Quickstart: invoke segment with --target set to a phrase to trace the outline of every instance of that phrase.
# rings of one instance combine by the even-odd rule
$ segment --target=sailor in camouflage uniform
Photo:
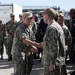
[[[66,50],[66,59],[67,61],[67,56],[70,56],[71,49],[72,39],[70,31],[66,25],[64,23],[64,15],[60,13],[59,12],[58,21],[58,22],[62,28],[64,32],[65,38],[65,44],[66,48],[65,46]]]
[[[17,24],[20,25],[22,22],[23,24],[22,18],[22,14],[19,14],[19,19],[20,19]]]
[[[8,56],[8,61],[11,61],[12,59],[11,51],[13,40],[13,38],[14,32],[17,26],[17,21],[15,21],[15,19],[13,18],[15,18],[14,14],[10,14],[10,22],[9,20],[6,24],[6,28],[5,26],[6,30],[7,36],[7,50],[6,48],[7,51],[6,52]]]
[[[29,51],[33,49],[31,48],[35,49],[32,51],[37,52],[37,48],[34,46],[38,46],[40,44],[38,43],[33,42],[35,41],[31,41],[31,37],[30,34],[31,34],[29,26],[30,26],[32,14],[30,12],[26,12],[25,14],[24,12],[22,19],[23,17],[23,23],[17,27],[15,32],[14,35],[13,43],[12,50],[13,63],[14,67],[14,75],[29,75],[28,70],[28,65],[29,67],[28,63],[28,59]]]
[[[60,25],[56,22],[55,22],[54,18],[55,14],[55,10],[52,9],[52,8],[48,8],[44,10],[42,14],[43,14],[43,16],[44,22],[48,24],[48,27],[47,27],[45,35],[43,41],[43,60],[42,61],[44,65],[44,75],[65,75],[64,71],[65,72],[65,70],[63,70],[62,66],[63,67],[64,64],[65,66],[65,50],[64,52],[65,48],[65,43],[64,34],[62,29]]]
[[[72,46],[71,44],[72,48],[70,54],[70,61],[75,63],[75,8],[70,9],[70,12],[69,12],[71,20],[70,19],[70,23],[69,27],[71,28],[69,28],[71,33],[72,39]]]
[[[4,24],[3,26],[1,19],[0,22],[0,51],[1,59],[3,59],[3,55],[4,49],[3,49],[4,37]]]

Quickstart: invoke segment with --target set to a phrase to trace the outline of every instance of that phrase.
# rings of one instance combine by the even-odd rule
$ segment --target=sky
[[[6,4],[15,3],[21,6],[48,6],[52,7],[55,6],[60,7],[61,10],[69,11],[71,8],[75,8],[75,0],[0,0],[1,5],[2,4]]]

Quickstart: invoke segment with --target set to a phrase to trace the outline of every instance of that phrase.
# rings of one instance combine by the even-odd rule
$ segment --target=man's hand
[[[39,42],[41,43],[35,43],[35,46],[39,48],[43,48],[43,42]]]
[[[49,69],[51,72],[55,70],[55,65],[53,64],[52,63],[49,67]]]
[[[34,53],[37,53],[38,51],[37,47],[33,46],[32,45],[32,49]]]
[[[39,48],[43,48],[43,42],[40,42],[39,47]]]
[[[40,44],[40,43],[35,42],[34,45],[35,46],[39,48]]]

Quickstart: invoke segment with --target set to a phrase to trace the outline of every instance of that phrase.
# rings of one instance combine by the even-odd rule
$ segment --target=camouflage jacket
[[[28,27],[27,29],[23,23],[17,27],[15,31],[13,40],[12,51],[12,55],[20,55],[21,57],[21,52],[23,52],[27,55],[29,50],[30,50],[31,47],[30,46],[23,43],[22,39],[24,38],[31,39],[30,35],[30,31]]]
[[[63,31],[60,25],[53,20],[53,22],[49,25],[48,26],[43,40],[44,44],[43,49],[43,64],[47,65],[48,63],[48,65],[51,64],[55,64],[56,63],[56,59],[60,56],[64,57],[65,53],[64,55],[65,51],[64,53],[65,48],[65,44],[64,35]]]
[[[0,25],[0,40],[3,41],[5,33],[5,30],[4,25]]]
[[[14,32],[17,26],[17,22],[15,20],[14,22],[11,21],[7,22],[5,27],[7,31],[8,37],[10,32],[13,36],[14,34]]]
[[[68,48],[67,51],[68,49],[71,50],[72,39],[70,31],[66,25],[64,24],[62,27],[65,37],[65,44]]]

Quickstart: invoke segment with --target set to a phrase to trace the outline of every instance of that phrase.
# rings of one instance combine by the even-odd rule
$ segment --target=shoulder
[[[64,33],[62,27],[56,22],[54,22],[51,26],[52,29],[54,33],[58,34],[59,35],[63,35]]]
[[[25,25],[23,23],[19,25],[16,29],[17,30],[22,31],[26,29]]]
[[[55,22],[53,26],[57,29],[58,32],[63,32],[63,30],[61,26],[56,22]]]
[[[50,26],[49,28],[55,30],[59,31],[62,30],[61,26],[56,22],[54,21]]]
[[[59,34],[58,33],[58,32],[56,28],[52,25],[50,26],[48,26],[46,30],[46,34],[47,33],[51,35]]]
[[[64,24],[62,28],[67,29],[69,28],[65,25]]]
[[[14,22],[15,23],[17,23],[16,19]]]
[[[5,28],[5,24],[2,24],[2,28]]]
[[[31,24],[33,26],[37,26],[37,23],[33,21]]]
[[[11,22],[9,21],[7,22],[5,23],[8,24]]]

